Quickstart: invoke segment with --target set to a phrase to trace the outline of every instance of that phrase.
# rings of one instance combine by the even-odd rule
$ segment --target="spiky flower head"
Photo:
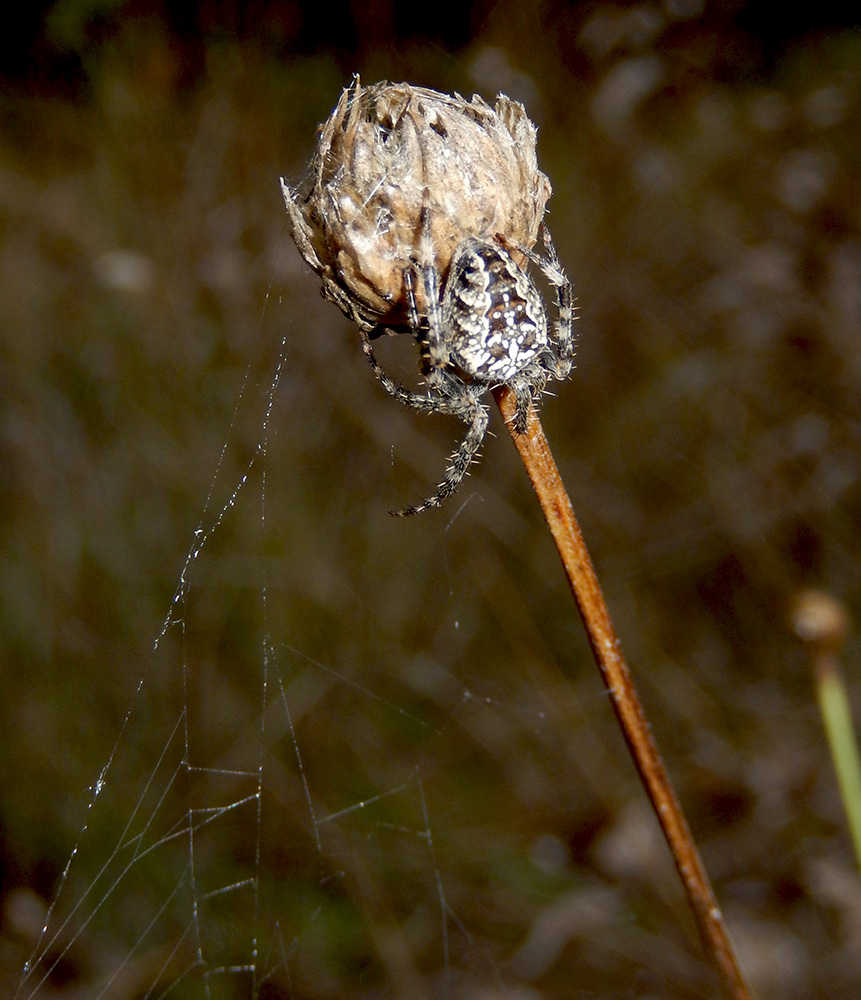
[[[292,235],[304,259],[323,279],[323,294],[366,329],[377,326],[408,327],[408,308],[404,271],[431,251],[436,271],[444,281],[456,250],[468,237],[489,240],[502,233],[512,244],[534,245],[551,189],[548,178],[537,168],[536,129],[521,104],[499,94],[493,108],[476,95],[470,100],[403,83],[379,83],[363,88],[357,76],[340,98],[331,116],[321,127],[308,179],[297,191],[282,182]],[[424,289],[418,285],[415,290],[419,313],[426,311]],[[419,247],[427,218],[431,247]]]

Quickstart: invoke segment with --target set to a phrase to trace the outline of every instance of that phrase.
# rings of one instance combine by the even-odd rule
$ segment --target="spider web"
[[[206,617],[205,596],[220,557],[210,558],[238,509],[256,508],[262,548],[270,531],[267,478],[271,432],[288,355],[284,341],[267,391],[258,441],[233,485],[223,486],[240,410],[250,393],[247,373],[202,512],[148,666],[138,682],[113,745],[85,800],[83,821],[14,993],[21,1000],[62,995],[69,968],[87,954],[90,997],[298,997],[316,989],[338,996],[344,981],[355,981],[355,994],[411,996],[451,995],[453,971],[471,966],[481,980],[504,980],[493,949],[480,945],[447,896],[450,876],[436,854],[434,806],[427,789],[458,742],[451,724],[463,712],[505,717],[518,729],[544,726],[543,710],[461,687],[450,719],[365,679],[352,665],[332,664],[292,645],[280,628],[266,559],[256,562],[250,587],[257,636],[251,674],[232,681],[243,689],[232,701],[217,674],[230,669],[229,653],[219,665],[200,662],[194,635]],[[347,748],[337,719],[350,716],[350,739],[364,730],[368,746]],[[386,766],[368,767],[366,753],[388,759]]]

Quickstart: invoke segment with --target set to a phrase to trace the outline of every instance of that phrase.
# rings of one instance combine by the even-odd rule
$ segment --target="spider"
[[[530,405],[537,402],[550,378],[565,379],[571,372],[574,353],[572,285],[563,271],[548,231],[543,227],[545,257],[498,234],[493,241],[470,238],[463,241],[455,253],[442,295],[438,273],[433,265],[428,222],[424,220],[420,261],[413,260],[404,274],[411,331],[419,342],[428,394],[414,393],[392,380],[377,363],[368,330],[362,330],[363,349],[382,387],[402,404],[424,412],[454,415],[468,426],[466,436],[451,457],[443,480],[432,495],[417,505],[388,512],[394,516],[409,516],[440,505],[455,492],[477,456],[486,434],[489,412],[480,399],[491,388],[505,384],[517,394],[514,425],[519,434],[526,431]],[[558,319],[550,332],[543,301],[529,274],[514,261],[512,249],[540,268],[556,292]],[[420,316],[416,305],[415,278],[422,280],[427,310],[427,318]]]

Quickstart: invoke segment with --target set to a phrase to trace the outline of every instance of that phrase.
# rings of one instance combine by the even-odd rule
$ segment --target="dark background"
[[[204,975],[248,960],[251,926],[259,928],[263,997],[715,997],[679,886],[618,733],[536,504],[496,413],[481,462],[448,506],[402,523],[385,511],[428,495],[462,427],[401,409],[374,381],[350,324],[325,301],[287,236],[278,177],[299,181],[321,123],[352,75],[521,99],[540,128],[539,158],[554,187],[547,220],[580,299],[578,370],[543,406],[544,424],[580,518],[649,714],[750,977],[762,998],[854,998],[861,987],[861,890],[804,654],[790,633],[788,611],[799,589],[813,585],[858,608],[861,508],[861,32],[825,3],[775,15],[772,3],[521,4],[161,4],[61,2],[20,12],[26,23],[0,39],[0,707],[2,727],[0,992],[13,996],[51,899],[57,926],[89,885],[99,906],[88,922],[77,910],[49,951],[41,997],[251,996],[250,977]],[[262,815],[238,809],[196,840],[193,889],[187,840],[166,840],[171,824],[246,793],[179,765],[254,770],[264,753]],[[210,888],[256,876],[257,893],[199,917],[200,950],[184,934]],[[123,825],[137,803],[155,848],[126,872]],[[171,628],[152,652],[199,525],[206,539]],[[285,358],[264,443],[235,502],[209,533],[256,453],[283,337]],[[298,747],[317,819],[389,792],[377,803],[321,825],[318,849],[295,759]],[[415,357],[405,341],[380,345],[387,367],[415,381]],[[856,704],[857,639],[842,656]],[[108,860],[124,873],[113,890],[96,878]],[[110,758],[111,770],[92,812],[89,790]],[[85,824],[81,851],[65,882],[61,874]]]

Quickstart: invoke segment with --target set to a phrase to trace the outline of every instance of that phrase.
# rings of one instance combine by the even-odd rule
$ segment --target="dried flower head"
[[[323,294],[366,330],[378,325],[406,328],[410,321],[405,273],[420,256],[419,242],[429,238],[437,272],[445,279],[457,248],[470,238],[488,241],[503,233],[513,246],[533,247],[551,190],[547,177],[537,168],[536,131],[522,105],[500,94],[493,108],[476,95],[469,101],[407,84],[380,83],[362,88],[358,76],[342,94],[330,118],[322,126],[307,185],[295,191],[282,182],[293,238],[306,261],[323,279]],[[427,314],[425,289],[414,288],[418,313]]]
[[[476,96],[470,101],[403,84],[382,83],[363,89],[357,77],[322,128],[307,187],[302,194],[282,183],[293,236],[304,258],[323,280],[323,293],[359,324],[364,351],[383,388],[402,404],[424,412],[454,415],[469,427],[435,492],[423,502],[391,513],[405,516],[439,505],[456,490],[478,455],[487,429],[488,413],[481,397],[495,386],[510,386],[516,397],[515,429],[525,433],[530,409],[539,400],[549,379],[566,379],[574,365],[573,292],[545,227],[542,256],[533,249],[550,191],[548,179],[537,169],[535,128],[521,106],[500,94],[494,109]],[[407,329],[419,345],[427,392],[417,393],[392,380],[377,362],[372,344],[373,335]],[[539,268],[555,292],[557,320],[551,329],[542,297],[528,273],[528,263]]]
[[[823,653],[835,653],[842,647],[846,640],[849,630],[849,620],[845,606],[827,592],[811,589],[802,592],[796,596],[792,610],[792,627],[798,639],[814,652]]]

